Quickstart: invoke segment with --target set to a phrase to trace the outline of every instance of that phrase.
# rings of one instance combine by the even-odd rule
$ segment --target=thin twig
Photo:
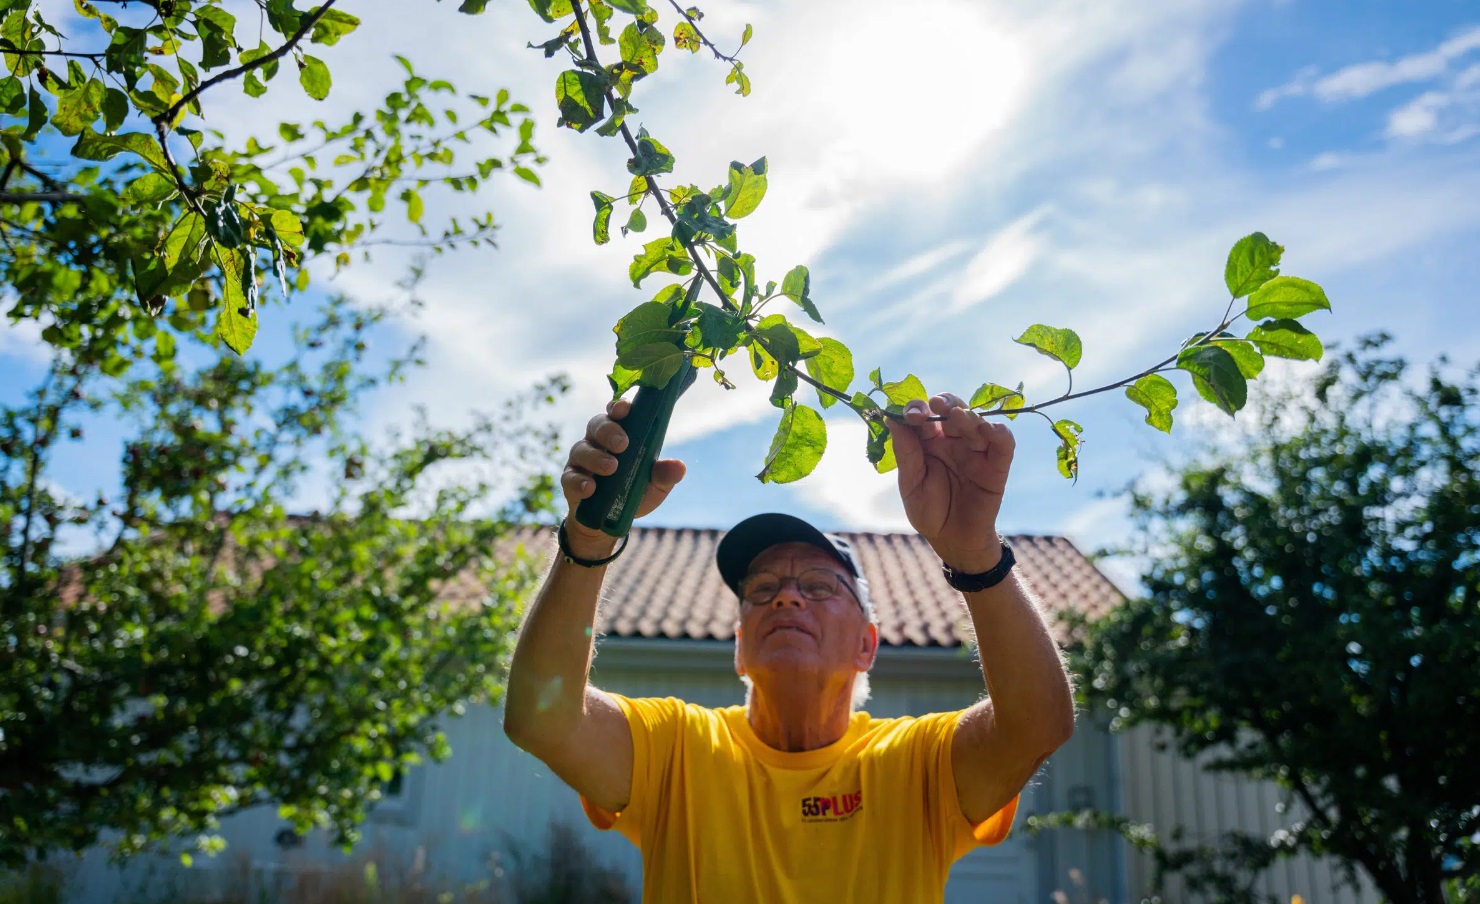
[[[675,0],[669,0],[674,9],[685,19],[699,37],[702,43],[710,49],[716,58],[734,64],[738,62],[735,57],[723,54],[710,40],[698,26],[697,21]]]
[[[80,202],[84,200],[84,196],[69,192],[57,191],[29,192],[18,192],[0,191],[0,204],[23,204],[32,202],[47,203],[59,203]]]
[[[221,82],[235,78],[281,58],[291,51],[338,0],[326,0],[324,4],[303,20],[297,32],[283,45],[263,56],[221,73],[202,83],[186,94],[162,113],[152,119],[157,125],[167,124],[173,121],[178,113],[197,98],[206,90]]]

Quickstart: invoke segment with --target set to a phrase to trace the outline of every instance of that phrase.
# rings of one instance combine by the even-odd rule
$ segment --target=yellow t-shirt
[[[643,856],[643,900],[652,904],[742,902],[761,904],[818,904],[822,902],[940,902],[951,863],[977,845],[1001,843],[1011,829],[1017,798],[980,825],[972,826],[960,810],[951,763],[951,742],[960,712],[887,719],[854,712],[844,737],[824,748],[794,753],[770,748],[756,737],[741,705],[714,710],[671,698],[627,698],[613,694],[632,727],[634,763],[630,803],[616,814],[581,799],[589,819],[600,829],[615,828],[639,847]]]

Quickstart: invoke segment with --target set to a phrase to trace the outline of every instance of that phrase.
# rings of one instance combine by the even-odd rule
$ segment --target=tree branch
[[[85,196],[63,191],[21,192],[0,191],[0,204],[22,204],[34,202],[43,203],[62,203],[81,202]]]
[[[704,45],[709,48],[716,58],[733,64],[738,62],[734,56],[725,55],[716,47],[698,26],[697,21],[675,0],[668,0],[674,9],[682,16],[694,30]]]
[[[282,58],[298,44],[338,0],[327,0],[320,7],[302,21],[298,30],[283,45],[263,56],[223,72],[200,84],[152,120],[158,127],[171,123],[179,112],[193,102],[205,91],[217,84],[235,78]]]

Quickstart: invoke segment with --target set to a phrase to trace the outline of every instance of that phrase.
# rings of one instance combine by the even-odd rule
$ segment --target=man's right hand
[[[562,489],[570,512],[574,513],[576,506],[595,492],[594,476],[608,476],[616,471],[616,454],[627,448],[628,436],[619,423],[630,412],[631,402],[627,399],[618,399],[608,404],[606,412],[590,419],[584,438],[573,445],[561,478]],[[657,508],[686,473],[686,466],[678,459],[660,459],[654,462],[650,481],[637,510],[637,517],[642,517]],[[572,553],[581,558],[602,558],[611,553],[617,540],[599,530],[586,527],[572,517],[567,519],[566,530]]]

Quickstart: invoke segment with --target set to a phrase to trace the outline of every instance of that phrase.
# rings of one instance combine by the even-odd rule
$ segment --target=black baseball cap
[[[765,513],[746,518],[729,530],[718,544],[716,561],[724,582],[738,595],[740,584],[754,559],[771,546],[793,542],[805,543],[827,552],[839,561],[858,582],[862,583],[863,576],[852,545],[841,536],[825,533],[800,518],[782,513]]]

